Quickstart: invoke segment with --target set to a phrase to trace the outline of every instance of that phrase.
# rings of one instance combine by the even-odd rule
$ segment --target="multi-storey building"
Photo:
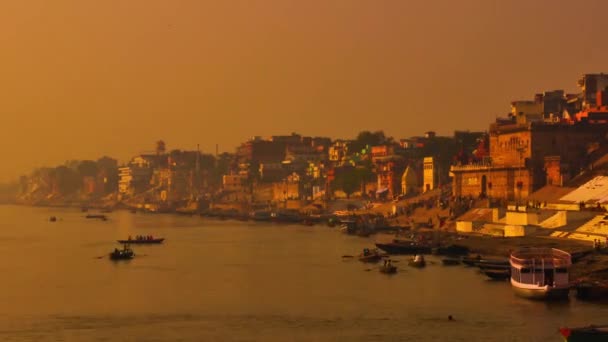
[[[603,93],[599,90],[593,98],[595,105],[587,100],[588,109],[576,115],[574,119],[556,122],[530,121],[516,117],[509,120],[499,120],[490,126],[490,157],[474,163],[455,165],[450,168],[453,178],[453,193],[457,196],[467,195],[496,197],[510,199],[524,198],[547,183],[560,183],[580,172],[589,162],[587,158],[589,145],[607,145],[608,113],[602,101]],[[584,98],[590,98],[590,94],[584,92]],[[584,84],[588,84],[586,75]]]

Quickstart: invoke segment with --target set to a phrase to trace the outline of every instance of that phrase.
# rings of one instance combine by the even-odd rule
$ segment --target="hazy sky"
[[[38,166],[54,166],[69,159],[93,159],[105,154],[125,161],[132,155],[153,149],[155,140],[165,139],[168,148],[195,149],[198,142],[207,153],[218,143],[221,151],[232,151],[241,142],[254,135],[288,134],[295,131],[307,135],[351,137],[361,130],[380,130],[399,138],[434,130],[443,135],[452,135],[455,129],[485,130],[495,117],[509,111],[510,100],[532,98],[534,93],[554,89],[577,90],[576,82],[582,73],[608,72],[608,1],[474,0],[415,1],[399,0],[298,0],[102,0],[8,0],[0,2],[0,141],[5,148],[0,171],[0,181],[13,178]]]

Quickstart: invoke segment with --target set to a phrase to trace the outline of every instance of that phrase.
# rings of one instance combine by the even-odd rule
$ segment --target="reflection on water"
[[[0,287],[0,340],[105,340],[114,339],[161,340],[237,340],[241,341],[329,340],[379,341],[394,340],[440,341],[559,341],[558,326],[598,323],[606,307],[574,301],[559,303],[534,302],[514,297],[508,282],[488,281],[473,268],[442,266],[440,260],[428,257],[429,265],[423,269],[409,268],[405,257],[395,257],[398,273],[391,276],[379,273],[376,266],[341,256],[357,254],[363,247],[372,247],[371,240],[343,235],[325,226],[293,226],[208,220],[197,217],[134,214],[124,211],[110,212],[108,221],[87,220],[79,210],[4,206],[0,208],[0,241],[2,281]],[[115,240],[142,234],[168,238],[163,245],[132,245],[138,257],[130,261],[111,262],[103,256],[118,246]],[[58,222],[47,222],[51,214],[59,218]],[[448,315],[454,316],[454,322],[447,321]]]

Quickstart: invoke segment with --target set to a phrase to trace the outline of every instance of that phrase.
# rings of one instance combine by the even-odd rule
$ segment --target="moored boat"
[[[512,253],[510,258],[511,272],[511,285],[516,294],[526,298],[535,299],[564,299],[568,298],[570,287],[568,271],[571,264],[571,257],[569,253],[555,248],[524,248]]]
[[[132,259],[136,255],[133,251],[128,245],[124,245],[122,250],[115,248],[115,250],[109,254],[111,260],[127,260]]]
[[[604,300],[608,299],[608,283],[595,281],[593,282],[589,281],[577,282],[575,286],[576,292],[576,298],[583,300]]]
[[[460,260],[458,259],[448,258],[441,259],[444,266],[453,266],[458,265],[460,264]]]
[[[506,280],[510,278],[511,274],[510,269],[502,269],[504,270],[498,269],[487,269],[481,271],[487,276],[493,280]]]
[[[560,328],[559,330],[560,334],[564,337],[565,341],[570,342],[591,342],[608,341],[608,325],[597,326],[593,325],[590,325],[585,327],[571,328]]]
[[[477,261],[476,260],[475,265],[481,269],[510,269],[511,267],[510,261],[507,259],[481,259]]]
[[[476,264],[480,259],[481,261],[481,257],[482,256],[478,255],[474,257],[470,257],[466,256],[461,258],[462,263],[468,266],[476,266]]]

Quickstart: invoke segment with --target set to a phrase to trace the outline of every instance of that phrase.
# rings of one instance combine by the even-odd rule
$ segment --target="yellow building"
[[[423,160],[423,188],[422,192],[426,192],[432,190],[436,187],[436,182],[437,180],[435,166],[434,162],[433,157],[425,157]]]
[[[418,193],[419,187],[418,177],[412,167],[408,166],[402,176],[401,182],[402,190],[402,195],[413,195]]]

